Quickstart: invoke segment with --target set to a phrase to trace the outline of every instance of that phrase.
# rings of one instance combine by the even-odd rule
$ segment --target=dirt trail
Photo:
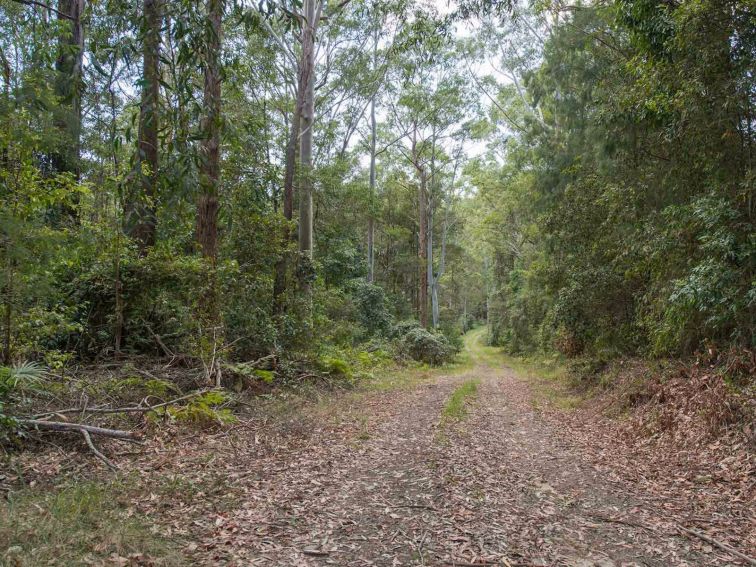
[[[712,549],[699,553],[701,546],[659,522],[653,497],[634,493],[634,486],[619,479],[606,480],[573,444],[533,407],[528,385],[501,364],[492,349],[484,348],[473,333],[467,345],[474,367],[462,375],[441,377],[408,390],[371,394],[348,409],[348,427],[327,421],[310,430],[281,440],[274,451],[258,454],[238,482],[242,496],[236,507],[206,519],[203,542],[192,551],[197,564],[386,566],[411,565],[533,565],[611,566],[726,565],[732,560]],[[456,387],[473,377],[481,382],[466,419],[452,424],[439,422],[444,404]]]

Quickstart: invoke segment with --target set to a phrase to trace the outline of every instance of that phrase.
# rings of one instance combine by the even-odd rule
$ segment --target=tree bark
[[[58,54],[56,65],[57,76],[55,84],[55,94],[59,98],[63,112],[56,120],[56,125],[62,134],[62,147],[52,155],[52,166],[56,172],[72,173],[78,181],[80,173],[80,166],[79,162],[82,113],[81,109],[82,69],[84,42],[82,19],[84,8],[84,0],[58,0],[58,18],[62,32],[59,39]]]
[[[294,188],[300,131],[302,110],[305,94],[305,86],[302,75],[305,67],[300,63],[297,75],[297,82],[296,97],[290,129],[290,134],[286,150],[284,180],[283,214],[286,221],[291,221],[293,217],[294,197]],[[287,287],[287,275],[289,262],[286,249],[276,265],[273,295],[275,312],[279,314],[283,312],[283,305],[281,298]],[[288,247],[289,240],[293,237],[289,225],[284,228],[283,237],[284,246]]]
[[[203,137],[200,147],[200,158],[199,177],[200,193],[197,212],[196,235],[202,254],[214,266],[217,259],[217,221],[219,209],[220,159],[221,95],[220,58],[223,5],[223,0],[208,0],[207,6],[208,20],[208,34],[205,47],[203,104],[205,114],[201,123]]]
[[[432,136],[432,144],[430,166],[430,186],[427,198],[427,245],[426,264],[427,268],[426,273],[426,284],[431,293],[431,309],[432,325],[434,329],[438,327],[438,293],[436,283],[434,276],[433,261],[434,204],[434,198],[437,179],[436,164],[436,131],[434,126]]]
[[[376,135],[377,131],[376,114],[376,105],[377,87],[373,93],[371,99],[370,121],[371,127],[370,150],[369,194],[368,226],[367,241],[367,281],[372,284],[375,278],[374,273],[374,237],[375,227],[374,206],[376,182]],[[373,73],[377,72],[378,29],[377,22],[374,29],[373,46]]]
[[[413,164],[419,175],[418,194],[418,258],[417,281],[418,314],[421,325],[426,328],[428,324],[428,281],[427,272],[428,250],[428,210],[427,175],[424,166],[421,161],[421,157],[417,142],[417,122],[413,126],[411,151]]]
[[[130,233],[137,241],[142,254],[155,243],[156,223],[156,186],[159,163],[158,132],[159,122],[158,110],[160,77],[161,9],[161,0],[144,0],[143,41],[143,82],[140,110],[137,162],[137,175],[140,192],[129,205],[129,217]]]
[[[419,168],[420,180],[418,194],[418,215],[419,219],[418,252],[419,257],[418,268],[418,293],[419,315],[420,322],[423,327],[428,327],[428,302],[427,267],[428,254],[427,205],[427,177],[424,169]]]
[[[219,208],[221,117],[221,90],[220,59],[222,31],[223,0],[207,0],[207,28],[204,46],[204,81],[203,104],[204,115],[201,121],[201,132],[199,178],[200,192],[197,211],[196,235],[207,271],[205,288],[199,301],[199,320],[204,343],[212,345],[212,349],[203,350],[202,358],[208,382],[221,386],[221,369],[218,355],[223,339],[217,280],[217,263],[218,241],[217,229]]]
[[[313,254],[313,190],[312,167],[312,149],[314,116],[315,60],[316,6],[316,0],[304,0],[304,13],[305,19],[302,40],[302,78],[305,92],[303,101],[301,123],[300,170],[301,179],[300,188],[299,250],[303,260],[312,260]],[[307,266],[300,283],[303,292],[307,293],[311,292],[311,284],[309,279],[311,266]]]
[[[14,280],[14,263],[8,252],[10,252],[10,242],[6,241],[6,259],[7,265],[6,281],[4,291],[3,342],[3,355],[2,360],[4,365],[10,365],[13,359],[12,352],[12,336],[13,314],[13,298],[14,290],[13,286]]]

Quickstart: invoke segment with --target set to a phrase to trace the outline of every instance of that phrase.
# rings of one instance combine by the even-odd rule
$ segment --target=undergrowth
[[[167,566],[180,565],[178,553],[172,544],[152,531],[149,524],[127,509],[128,496],[124,485],[118,482],[106,483],[84,482],[43,492],[37,489],[26,489],[8,494],[7,501],[0,501],[0,565],[16,566],[63,565],[98,563],[105,560],[121,561],[125,564],[150,564]]]
[[[577,388],[574,376],[563,362],[557,358],[535,357],[517,357],[502,355],[502,361],[515,371],[516,375],[530,384],[533,395],[533,403],[536,408],[549,405],[564,410],[571,410],[579,407],[590,394],[586,391]]]

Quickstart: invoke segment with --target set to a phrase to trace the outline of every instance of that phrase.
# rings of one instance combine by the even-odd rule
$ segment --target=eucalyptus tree
[[[376,151],[377,131],[376,108],[376,101],[378,94],[376,89],[370,100],[370,149],[369,182],[369,205],[367,235],[367,280],[370,284],[374,282],[374,245],[375,223],[373,208],[374,208],[374,198],[376,187],[376,166],[377,156]],[[373,42],[372,51],[373,59],[372,63],[373,67],[373,72],[377,72],[379,35],[379,22],[376,18],[373,28]]]
[[[434,313],[438,313],[438,283],[434,270],[434,244],[433,231],[435,211],[441,199],[442,160],[450,163],[455,160],[442,159],[449,142],[459,135],[461,126],[473,103],[465,86],[465,81],[458,67],[459,60],[453,45],[449,42],[440,44],[433,42],[421,49],[408,54],[403,62],[401,87],[396,104],[391,105],[390,118],[399,143],[398,147],[415,172],[417,181],[418,263],[417,289],[419,319],[424,326],[428,326],[428,293],[435,288]],[[439,321],[437,316],[432,321],[436,327]],[[430,20],[424,25],[433,25]]]
[[[201,123],[200,164],[199,170],[200,192],[197,213],[197,226],[196,231],[202,254],[214,265],[217,259],[217,225],[219,201],[220,175],[221,113],[221,74],[220,61],[222,42],[222,22],[224,7],[224,0],[207,0],[206,5],[207,24],[204,33],[204,41],[202,57],[202,67],[204,80],[203,99],[203,115]]]
[[[139,194],[132,199],[129,214],[135,218],[129,219],[131,236],[136,239],[142,252],[155,244],[157,184],[159,169],[159,146],[158,133],[160,124],[159,111],[160,87],[161,31],[163,19],[162,6],[163,0],[144,0],[141,27],[143,71],[141,79],[142,83],[136,165],[136,176],[138,180]]]
[[[375,84],[370,73],[364,73],[364,48],[371,34],[365,33],[366,5],[360,2],[351,3],[347,1],[329,4],[323,1],[309,0],[302,4],[302,12],[294,5],[271,3],[272,10],[283,13],[288,25],[282,31],[275,21],[264,19],[262,23],[272,41],[278,46],[283,59],[280,67],[282,79],[292,85],[293,103],[289,121],[290,129],[285,157],[283,203],[283,217],[292,221],[295,204],[295,184],[298,190],[298,246],[300,257],[298,269],[300,289],[308,295],[314,274],[312,269],[313,247],[313,194],[317,163],[328,158],[337,159],[344,156],[368,104],[371,89]],[[279,298],[286,288],[287,262],[285,256],[277,263],[274,295]],[[316,133],[315,116],[317,112],[320,131]],[[284,240],[288,240],[288,228],[285,228]],[[338,130],[341,138],[337,141],[335,137]]]
[[[433,328],[438,328],[440,323],[440,308],[439,297],[441,280],[446,272],[447,244],[450,230],[453,222],[450,218],[453,214],[452,210],[457,203],[456,186],[458,179],[458,175],[463,166],[464,152],[464,137],[460,136],[452,153],[443,163],[438,158],[433,160],[432,186],[436,189],[431,193],[431,202],[438,200],[443,208],[440,249],[436,266],[433,261],[433,232],[434,216],[432,203],[429,209],[429,248],[428,274],[431,297],[431,307]],[[450,167],[450,172],[443,172],[444,165]]]

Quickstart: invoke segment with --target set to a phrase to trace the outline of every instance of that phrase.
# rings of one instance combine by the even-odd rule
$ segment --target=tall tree
[[[204,65],[203,116],[200,124],[202,135],[200,146],[199,182],[200,188],[196,219],[196,236],[208,269],[204,295],[200,300],[200,314],[205,344],[211,345],[212,350],[202,354],[207,379],[218,387],[221,383],[221,370],[217,354],[219,344],[222,340],[221,321],[217,279],[218,225],[220,181],[221,107],[221,77],[220,60],[222,33],[223,0],[207,0],[207,29],[204,44]]]
[[[299,198],[299,250],[302,260],[312,260],[313,252],[313,167],[312,155],[313,145],[313,132],[315,105],[315,45],[317,29],[321,6],[316,0],[304,0],[304,16],[302,38],[301,80],[304,93],[301,116],[300,171],[301,178]],[[301,283],[302,289],[306,292],[310,290],[309,269],[305,269]]]
[[[420,323],[423,327],[428,327],[428,284],[427,265],[429,257],[428,250],[428,191],[427,186],[428,176],[426,168],[426,161],[422,151],[422,142],[418,142],[418,125],[416,119],[413,124],[411,148],[411,159],[418,176],[417,210],[418,220],[418,274],[417,278],[418,292],[418,310]]]
[[[284,247],[288,247],[289,240],[294,236],[288,223],[293,220],[294,204],[295,181],[301,126],[301,120],[306,88],[306,79],[303,75],[307,68],[301,62],[296,60],[291,53],[268,25],[268,30],[280,45],[284,47],[284,51],[286,62],[290,63],[295,70],[296,81],[295,88],[294,105],[290,120],[289,133],[285,154],[284,171],[283,216],[287,222],[283,232]],[[287,275],[289,264],[289,260],[286,250],[275,266],[275,275],[273,295],[275,311],[280,314],[284,308],[281,298],[287,287]]]
[[[196,236],[203,256],[214,266],[217,259],[217,223],[219,207],[221,122],[221,79],[220,58],[222,30],[223,0],[207,0],[207,29],[204,47],[204,57],[203,72],[204,76],[203,109],[204,115],[201,121],[202,140],[200,146],[200,157],[199,178],[200,192],[198,203],[196,221]]]
[[[142,24],[143,50],[143,67],[136,169],[136,176],[138,180],[139,193],[133,196],[132,201],[129,205],[129,215],[130,233],[138,242],[142,252],[155,244],[156,222],[156,190],[159,162],[159,149],[158,145],[160,76],[160,56],[162,13],[162,0],[144,0]]]
[[[367,235],[367,280],[370,284],[374,282],[374,255],[375,221],[374,204],[376,185],[376,144],[377,132],[376,109],[376,100],[378,93],[377,87],[372,94],[370,102],[370,154],[368,220]],[[379,38],[378,19],[376,18],[373,33],[373,72],[377,78],[378,66],[378,46]]]

